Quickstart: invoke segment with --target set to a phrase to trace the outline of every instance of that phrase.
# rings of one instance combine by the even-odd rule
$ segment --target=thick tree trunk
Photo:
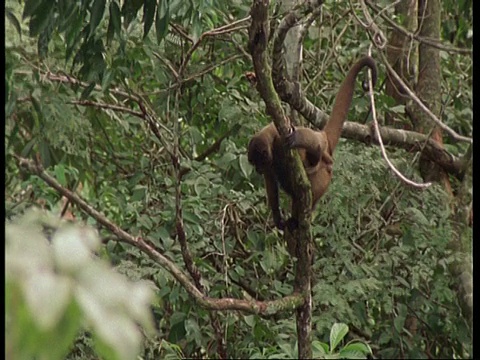
[[[416,65],[418,60],[418,56],[416,42],[414,42],[397,29],[393,28],[387,46],[387,59],[394,70],[399,74],[406,84],[412,85],[415,80]],[[395,5],[395,14],[404,20],[400,25],[413,33],[417,26],[417,0],[410,0],[408,1],[402,1]],[[407,99],[401,85],[392,78],[387,78],[385,92],[395,100],[396,105],[406,105]],[[385,125],[391,126],[395,127],[396,115],[388,112],[385,115]],[[402,128],[410,130],[410,128],[404,124]]]
[[[441,109],[441,78],[440,57],[439,50],[425,43],[420,43],[419,48],[419,71],[416,89],[417,94],[420,98],[434,114],[440,115]],[[420,0],[418,10],[419,36],[433,40],[439,39],[441,20],[441,12],[442,6],[440,0]],[[422,155],[420,163],[420,170],[425,181],[437,181],[441,183],[449,194],[452,194],[451,186],[448,178],[448,174],[439,167]],[[431,127],[431,123],[425,113],[414,106],[415,111],[412,112],[412,119],[415,130],[422,133],[430,132]],[[442,146],[443,143],[441,128],[435,127],[431,131],[431,137]]]
[[[451,196],[454,214],[451,219],[455,229],[451,234],[449,247],[459,254],[463,254],[461,261],[455,262],[450,266],[451,275],[458,279],[456,287],[458,298],[467,321],[471,324],[473,308],[473,293],[471,251],[471,238],[465,234],[469,234],[466,217],[462,215],[466,204],[470,204],[467,188],[472,189],[468,185],[468,179],[472,178],[467,172],[462,188],[456,198],[454,198],[448,174],[441,168],[422,154],[420,161],[420,170],[425,181],[436,181],[442,184],[445,190]],[[416,89],[417,95],[429,108],[434,114],[441,115],[441,71],[439,50],[424,43],[419,44],[419,74]],[[438,0],[419,0],[418,14],[419,32],[420,37],[432,40],[439,39],[441,27],[441,18],[442,2]],[[442,131],[437,127],[433,127],[428,119],[420,109],[414,107],[411,113],[413,123],[416,130],[423,133],[431,133],[431,138],[443,147]]]

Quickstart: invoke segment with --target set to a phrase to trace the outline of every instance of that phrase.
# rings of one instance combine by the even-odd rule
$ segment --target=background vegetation
[[[6,221],[8,225],[31,207],[98,229],[102,245],[96,254],[132,280],[147,280],[154,285],[156,297],[151,306],[156,330],[145,334],[140,353],[142,358],[189,357],[296,358],[296,332],[293,311],[283,311],[270,316],[234,311],[211,311],[200,306],[167,267],[133,241],[126,241],[119,229],[148,244],[180,268],[189,267],[184,254],[190,254],[194,268],[201,276],[194,284],[211,298],[272,300],[288,295],[293,291],[294,266],[279,232],[272,227],[262,180],[246,161],[246,147],[250,136],[269,121],[260,97],[243,74],[253,68],[247,47],[250,3],[242,1],[115,1],[8,1],[6,5],[5,100]],[[347,323],[350,330],[344,341],[359,339],[369,344],[376,358],[466,358],[472,356],[471,324],[458,299],[458,277],[450,265],[471,260],[471,228],[465,218],[458,218],[456,209],[471,206],[471,170],[461,177],[450,175],[451,192],[438,182],[423,191],[404,185],[389,170],[377,146],[343,139],[335,152],[334,180],[317,207],[312,223],[315,246],[313,305],[314,339],[327,344],[334,323]],[[304,43],[303,86],[311,101],[328,113],[339,85],[353,60],[366,53],[371,41],[356,19],[360,10],[346,1],[325,1],[320,21],[311,27]],[[472,59],[468,53],[441,51],[441,121],[465,137],[472,137]],[[447,46],[472,47],[472,1],[443,1],[441,40]],[[388,146],[388,156],[406,176],[421,181],[417,152]],[[68,359],[97,358],[92,349],[95,329],[87,325],[77,334]],[[111,228],[52,186],[34,169],[42,169],[63,188],[73,192],[115,226]],[[392,127],[409,128],[403,112],[379,86],[376,90],[376,107],[380,116],[392,108],[400,113]],[[368,100],[358,88],[349,115],[350,122],[368,123]],[[454,156],[464,156],[469,143],[445,140],[445,149]],[[381,3],[394,21],[401,22],[387,2]],[[392,25],[378,17],[377,23],[387,33]],[[33,167],[19,166],[24,159],[33,159]],[[14,313],[7,308],[7,332]],[[386,76],[384,67],[379,64],[380,84]],[[13,236],[6,241],[22,242],[22,236]],[[460,246],[451,247],[452,237]]]

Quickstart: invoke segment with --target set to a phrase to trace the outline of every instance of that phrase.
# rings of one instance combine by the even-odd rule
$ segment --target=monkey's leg
[[[269,172],[264,173],[265,185],[267,194],[268,204],[272,211],[274,222],[277,228],[284,230],[284,224],[280,210],[279,203],[279,199],[278,186],[276,178]]]

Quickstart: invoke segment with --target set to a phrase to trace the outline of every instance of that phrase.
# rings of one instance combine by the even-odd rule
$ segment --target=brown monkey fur
[[[251,138],[248,148],[248,160],[256,169],[259,174],[263,173],[269,206],[271,207],[275,224],[279,229],[283,229],[285,225],[282,218],[279,206],[278,183],[288,195],[293,196],[293,191],[290,179],[286,174],[290,170],[286,168],[284,144],[289,148],[297,148],[311,185],[312,197],[312,210],[321,196],[325,193],[331,181],[333,162],[332,155],[341,135],[342,128],[352,101],[356,77],[363,67],[371,68],[373,86],[375,86],[377,75],[377,71],[374,59],[367,56],[357,61],[352,67],[342,83],[336,96],[333,108],[328,122],[322,131],[317,131],[303,127],[293,128],[291,133],[282,140],[274,124],[269,124]]]

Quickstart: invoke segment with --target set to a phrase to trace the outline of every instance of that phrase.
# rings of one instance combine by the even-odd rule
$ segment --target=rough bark
[[[416,87],[416,92],[419,97],[435,115],[440,115],[441,109],[441,78],[440,57],[439,50],[432,47],[427,44],[420,43],[419,48],[419,72]],[[441,20],[441,10],[442,8],[440,0],[431,0],[427,1],[421,0],[419,3],[418,13],[419,17],[419,32],[422,37],[433,39],[439,39]],[[448,176],[441,168],[424,156],[421,156],[420,166],[420,170],[425,181],[437,181],[442,183],[447,192],[452,193]],[[435,127],[431,130],[431,123],[423,111],[413,106],[414,111],[411,114],[414,127],[418,132],[423,133],[431,132],[432,139],[442,146],[443,142],[441,129]]]
[[[387,45],[387,59],[395,71],[400,75],[404,82],[410,85],[414,83],[416,65],[418,58],[416,43],[411,41],[406,35],[397,28],[392,28],[390,39]],[[399,18],[403,20],[402,26],[407,30],[413,32],[417,25],[417,0],[410,0],[408,1],[402,1],[395,5],[395,13]],[[389,76],[386,80],[385,93],[394,99],[396,105],[406,105],[407,100],[400,84]],[[385,125],[392,126],[395,124],[395,114],[386,111],[385,118]]]

